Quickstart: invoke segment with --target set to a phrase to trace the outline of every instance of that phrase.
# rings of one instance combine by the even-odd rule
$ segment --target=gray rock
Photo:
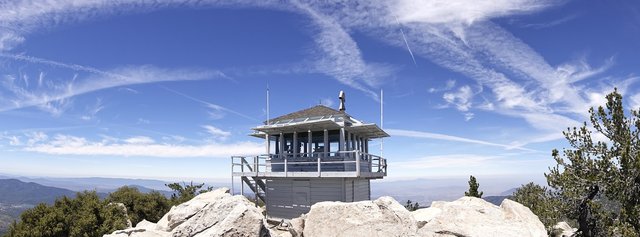
[[[416,219],[423,222],[423,226],[418,231],[418,236],[463,236],[476,237],[509,236],[538,236],[542,237],[547,236],[544,226],[537,217],[526,207],[516,202],[506,199],[502,203],[500,207],[494,205],[482,199],[470,197],[464,197],[452,202],[434,202],[430,208],[412,213]]]
[[[552,227],[552,230],[550,236],[555,237],[569,237],[574,235],[577,230],[577,228],[572,228],[568,223],[564,222],[560,222],[558,223]]]
[[[143,220],[136,224],[136,228],[149,229],[155,229],[156,224],[143,219]]]
[[[261,210],[243,196],[233,196],[228,193],[229,189],[224,188],[199,195],[187,202],[174,207],[155,224],[144,220],[135,227],[117,231],[105,236],[110,237],[161,237],[250,236],[298,237],[335,236],[400,236],[455,237],[514,236],[547,236],[545,228],[538,218],[526,207],[516,202],[505,199],[499,207],[478,198],[464,197],[452,202],[433,202],[431,207],[410,212],[391,197],[382,197],[376,200],[350,203],[334,202],[321,202],[313,205],[309,213],[293,219],[278,228],[267,230],[267,225]],[[564,223],[560,223],[553,228],[570,231],[574,229]]]
[[[303,235],[304,228],[306,216],[305,214],[304,214],[297,218],[295,218],[289,221],[290,226],[289,227],[289,233],[290,233],[292,237],[302,237]]]
[[[321,202],[313,205],[304,222],[304,227],[303,236],[308,237],[351,236],[353,237],[364,236],[415,236],[417,228],[416,222],[411,214],[400,204],[391,197],[382,197],[374,201],[364,201],[351,203],[333,202]]]
[[[140,222],[136,228],[131,228],[114,232],[104,237],[161,237],[170,236],[191,237],[220,236],[259,236],[266,232],[263,223],[264,216],[261,213],[260,209],[243,196],[233,196],[228,193],[230,189],[222,188],[213,191],[198,195],[189,201],[174,207],[156,224],[145,221]]]
[[[166,237],[170,236],[170,233],[161,231],[153,230],[147,230],[149,229],[134,227],[136,228],[130,228],[123,230],[119,230],[115,231],[111,234],[107,235],[102,236],[104,237]]]

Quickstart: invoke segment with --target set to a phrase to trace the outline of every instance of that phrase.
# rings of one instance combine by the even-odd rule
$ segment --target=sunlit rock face
[[[225,188],[221,188],[213,191],[198,195],[189,201],[174,207],[155,224],[147,221],[143,221],[137,224],[135,228],[116,231],[109,235],[105,235],[105,237],[151,237],[178,236],[185,237],[224,236],[259,236],[266,231],[263,224],[264,218],[262,214],[262,210],[258,208],[251,202],[243,196],[238,195],[234,196],[229,194],[229,189]]]
[[[478,198],[464,197],[452,202],[433,202],[431,207],[409,212],[404,207],[391,197],[382,197],[375,200],[348,203],[338,202],[321,202],[313,205],[308,213],[292,220],[285,221],[286,224],[268,229],[262,210],[242,195],[231,196],[227,188],[222,188],[199,195],[189,201],[174,207],[157,223],[142,221],[133,228],[116,231],[104,237],[159,237],[170,236],[174,237],[233,236],[327,237],[336,236],[364,237],[375,236],[434,236],[445,237],[449,236],[482,237],[506,236],[539,237],[547,236],[546,229],[537,217],[526,207],[516,202],[506,199],[498,206]]]

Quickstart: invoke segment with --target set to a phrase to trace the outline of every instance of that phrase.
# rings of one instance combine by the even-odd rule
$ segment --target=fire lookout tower
[[[374,123],[365,123],[354,118],[345,112],[343,91],[339,97],[341,101],[339,110],[320,105],[284,115],[267,121],[262,125],[252,128],[254,137],[265,139],[267,154],[252,157],[232,156],[232,173],[233,179],[240,177],[243,195],[245,185],[266,205],[267,217],[271,219],[291,219],[309,211],[311,205],[323,201],[335,201],[350,202],[370,199],[370,179],[383,179],[387,173],[387,161],[382,157],[369,153],[369,142],[373,139],[388,137],[389,135]]]

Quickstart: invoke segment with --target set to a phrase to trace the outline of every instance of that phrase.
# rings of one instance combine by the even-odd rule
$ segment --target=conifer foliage
[[[589,112],[592,131],[585,122],[582,127],[569,129],[564,134],[570,146],[561,153],[554,149],[551,154],[557,163],[546,176],[549,186],[558,191],[562,202],[562,206],[568,217],[577,221],[580,236],[639,236],[640,231],[640,114],[637,110],[624,111],[622,95],[616,90],[606,96],[607,101],[605,107],[591,108]]]
[[[204,184],[171,183],[166,185],[174,192],[170,199],[158,192],[154,191],[147,193],[140,192],[137,188],[125,186],[108,195],[103,201],[95,191],[90,192],[86,191],[78,193],[75,198],[64,197],[57,199],[53,205],[40,204],[22,213],[19,222],[14,222],[4,236],[9,237],[30,237],[34,236],[45,237],[99,237],[117,230],[126,228],[129,221],[134,225],[144,219],[156,223],[165,213],[169,211],[172,205],[178,205],[191,199],[198,194],[212,190],[211,186],[203,189]],[[126,207],[126,211],[121,208],[120,203]]]
[[[482,198],[483,192],[479,191],[481,192],[478,191],[479,185],[476,179],[473,175],[470,176],[469,185],[469,189],[466,193],[465,191],[465,196],[475,197],[480,198]]]

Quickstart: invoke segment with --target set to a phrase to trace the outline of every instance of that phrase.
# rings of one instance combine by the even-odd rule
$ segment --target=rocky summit
[[[268,232],[264,225],[264,217],[261,210],[243,196],[238,195],[234,196],[230,195],[228,188],[221,188],[216,190],[201,194],[189,201],[174,207],[155,224],[144,220],[136,225],[136,227],[116,231],[103,237],[166,237],[170,236],[174,237],[183,236],[195,237],[216,236],[268,236]]]
[[[242,195],[230,196],[228,188],[223,188],[198,195],[194,199],[174,207],[157,223],[142,221],[132,228],[116,231],[104,237],[137,237],[192,236],[196,237],[213,236],[242,236],[315,237],[348,236],[352,237],[365,236],[436,236],[440,237],[529,236],[548,236],[545,228],[538,218],[527,207],[506,198],[499,207],[478,198],[464,197],[452,202],[433,202],[431,207],[409,212],[392,197],[382,197],[375,200],[349,203],[335,202],[321,202],[313,205],[308,213],[278,226],[274,226],[267,223],[261,209],[257,207]]]

